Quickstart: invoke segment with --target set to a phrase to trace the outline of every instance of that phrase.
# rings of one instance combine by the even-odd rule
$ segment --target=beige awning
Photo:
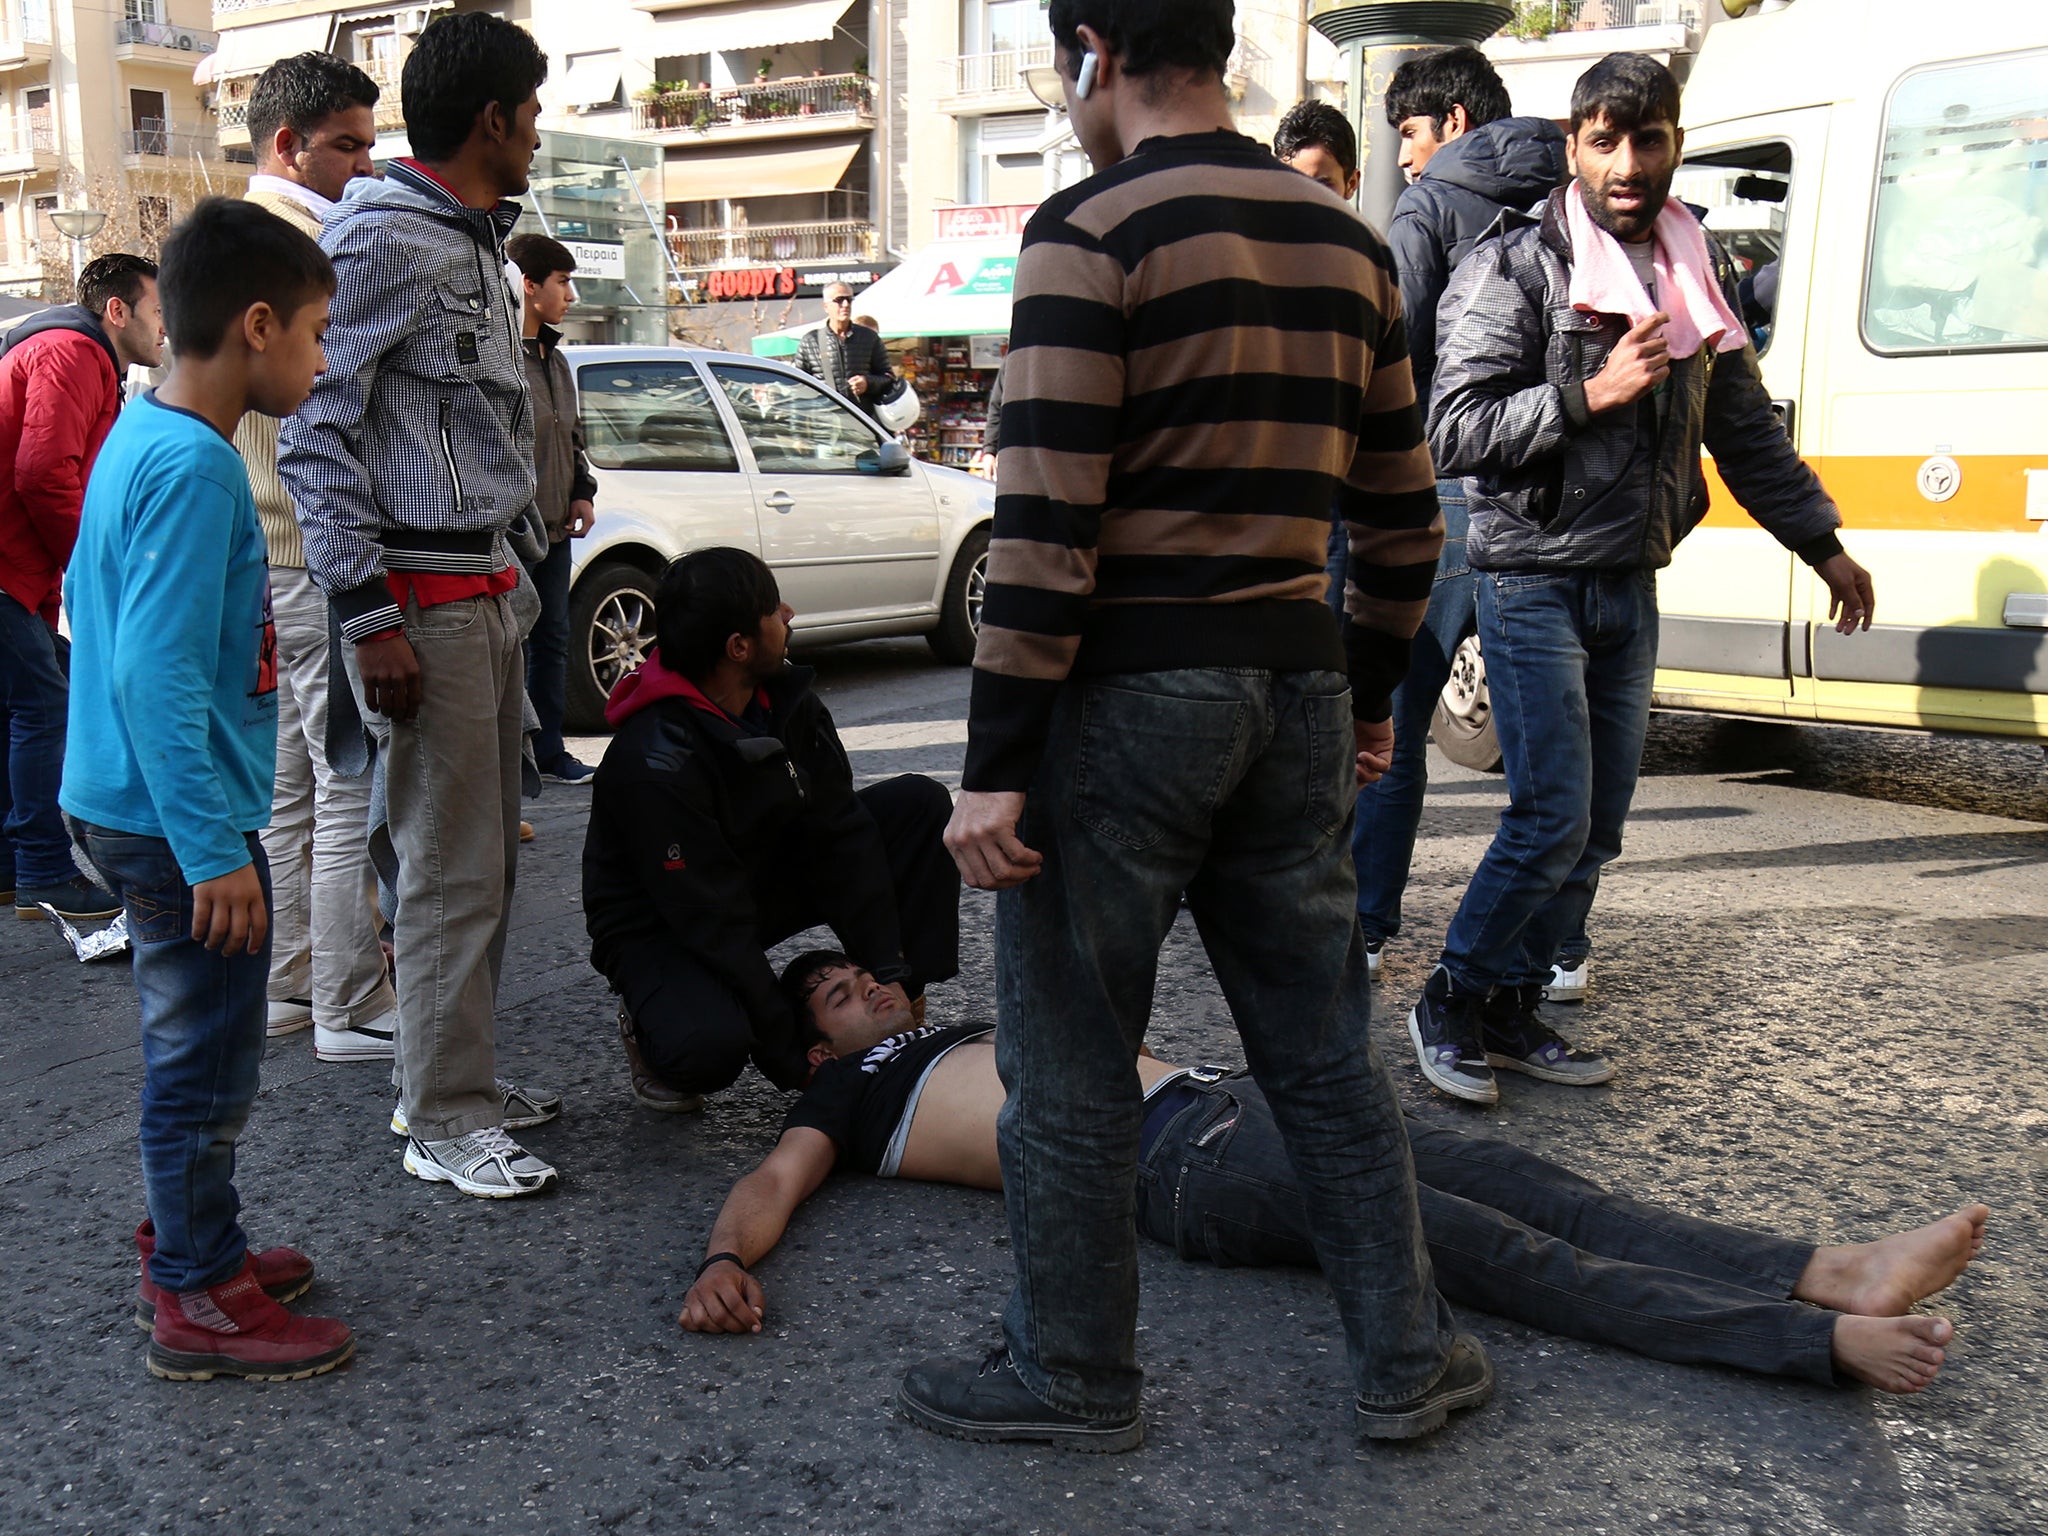
[[[830,191],[836,187],[865,143],[864,139],[840,142],[736,148],[719,153],[671,157],[664,164],[664,200],[670,203],[773,196]]]
[[[217,80],[240,75],[259,73],[277,60],[310,51],[327,50],[335,18],[329,13],[260,23],[221,31],[218,50],[213,57],[212,75]]]
[[[562,107],[589,108],[610,103],[618,96],[623,66],[619,52],[614,50],[573,57],[555,93]]]
[[[737,3],[658,13],[646,51],[658,57],[686,58],[704,54],[757,49],[828,39],[854,0],[741,0]],[[661,10],[659,0],[638,0],[642,9]]]

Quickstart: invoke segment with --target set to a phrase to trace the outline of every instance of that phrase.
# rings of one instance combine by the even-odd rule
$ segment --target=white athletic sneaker
[[[325,1062],[390,1061],[395,1054],[395,1034],[398,1018],[395,1010],[357,1026],[335,1029],[315,1024],[314,1048],[316,1059]]]
[[[503,1127],[507,1129],[525,1129],[548,1122],[560,1115],[563,1101],[559,1095],[523,1088],[499,1078],[495,1083],[503,1096],[504,1106]],[[394,1108],[390,1123],[392,1134],[400,1136],[409,1136],[409,1128],[401,1100]]]
[[[266,1034],[270,1037],[283,1036],[302,1030],[312,1023],[312,1010],[310,999],[274,1000],[267,1001]]]
[[[1545,1000],[1557,1004],[1575,1004],[1584,1002],[1590,990],[1590,957],[1581,957],[1574,966],[1554,965],[1544,989]]]
[[[1384,940],[1377,941],[1365,941],[1368,980],[1369,984],[1376,983],[1380,980],[1382,967]]]
[[[402,1164],[407,1172],[427,1182],[451,1182],[460,1192],[483,1198],[506,1198],[538,1192],[557,1179],[557,1170],[523,1150],[501,1127],[491,1127],[467,1135],[440,1141],[407,1140]]]

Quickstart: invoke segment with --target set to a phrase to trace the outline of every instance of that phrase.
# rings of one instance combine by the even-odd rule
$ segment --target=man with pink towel
[[[1497,1102],[1496,1067],[1575,1086],[1609,1081],[1613,1063],[1563,1041],[1537,1011],[1558,943],[1586,919],[1602,867],[1618,855],[1647,727],[1657,650],[1656,573],[1708,509],[1701,444],[1745,511],[1826,581],[1839,629],[1869,628],[1874,604],[1870,576],[1842,550],[1837,509],[1775,419],[1738,311],[1736,266],[1688,209],[1668,196],[1682,151],[1678,84],[1666,68],[1641,54],[1613,53],[1576,82],[1567,145],[1573,179],[1530,216],[1507,215],[1459,268],[1438,310],[1439,358],[1428,432],[1438,474],[1468,477],[1479,632],[1511,802],[1451,924],[1442,957],[1408,1020],[1421,1072],[1440,1091],[1477,1103]]]

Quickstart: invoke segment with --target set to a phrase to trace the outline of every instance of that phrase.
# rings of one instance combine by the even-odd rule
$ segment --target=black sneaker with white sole
[[[1450,1412],[1480,1406],[1492,1396],[1495,1378],[1491,1363],[1479,1341],[1467,1333],[1455,1337],[1445,1371],[1431,1388],[1406,1401],[1390,1405],[1372,1405],[1355,1401],[1355,1426],[1358,1434],[1365,1439],[1406,1439],[1428,1434],[1442,1427]]]
[[[1435,1088],[1462,1100],[1489,1105],[1498,1102],[1498,1088],[1481,1039],[1482,996],[1460,989],[1441,965],[1431,975],[1408,1020],[1408,1031],[1422,1074]]]
[[[1488,1064],[1499,1069],[1515,1071],[1545,1081],[1574,1086],[1591,1086],[1609,1082],[1618,1070],[1607,1057],[1572,1047],[1541,1018],[1539,1007],[1544,1000],[1543,982],[1500,988],[1481,1013],[1481,1034]]]
[[[1137,1448],[1143,1441],[1143,1421],[1138,1415],[1116,1420],[1093,1420],[1048,1406],[1023,1384],[1006,1347],[993,1350],[977,1365],[947,1358],[930,1359],[907,1371],[899,1390],[898,1405],[913,1422],[940,1435],[977,1442],[1033,1442],[1085,1453],[1119,1453]]]

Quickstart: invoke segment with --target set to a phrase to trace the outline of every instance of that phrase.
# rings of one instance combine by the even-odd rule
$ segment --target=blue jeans
[[[564,754],[563,728],[566,703],[566,672],[569,631],[569,601],[573,564],[570,540],[552,544],[546,558],[528,568],[541,603],[540,615],[526,642],[527,690],[540,726],[534,742],[536,766],[543,772],[555,770]]]
[[[1470,519],[1462,480],[1439,480],[1438,494],[1446,529],[1446,541],[1423,625],[1415,637],[1408,675],[1393,697],[1394,749],[1392,765],[1379,781],[1360,791],[1351,847],[1358,888],[1357,912],[1367,943],[1381,942],[1400,933],[1402,899],[1411,864],[1427,786],[1427,749],[1432,713],[1450,673],[1452,658],[1474,621],[1475,583],[1466,561],[1466,537]]]
[[[1135,1059],[1149,1019],[1160,948],[1184,893],[1301,1186],[1307,1228],[1344,1320],[1355,1388],[1367,1404],[1393,1404],[1426,1389],[1443,1373],[1453,1332],[1451,1313],[1436,1292],[1418,1218],[1412,1166],[1395,1092],[1369,1037],[1369,997],[1345,842],[1355,800],[1350,702],[1345,677],[1334,672],[1201,669],[1071,680],[1062,690],[1020,834],[1045,860],[1037,877],[997,899],[998,1066],[1008,1094],[997,1124],[1017,1282],[1005,1316],[1005,1336],[1022,1381],[1049,1405],[1096,1419],[1127,1418],[1138,1406],[1135,1192],[1143,1106]]]
[[[1475,872],[1447,934],[1442,962],[1456,983],[1473,990],[1543,981],[1569,938],[1582,935],[1603,866],[1618,855],[1640,766],[1656,664],[1658,619],[1654,571],[1479,572],[1477,611],[1491,702],[1511,798],[1493,842]]]
[[[248,1247],[237,1217],[241,1205],[233,1183],[235,1146],[254,1101],[265,1043],[265,1010],[270,952],[268,937],[258,953],[225,957],[192,939],[194,896],[165,840],[73,822],[87,856],[122,901],[130,929],[134,975],[140,1002],[144,1072],[139,1139],[146,1197],[158,1244],[150,1266],[154,1282],[171,1293],[203,1289],[233,1277]],[[268,904],[271,890],[261,840],[251,832],[247,843]]]
[[[58,804],[67,729],[68,690],[63,656],[64,642],[42,617],[0,592],[0,887],[47,887],[70,880],[77,873]]]
[[[1542,1329],[1676,1363],[1711,1364],[1838,1385],[1832,1359],[1834,1313],[1789,1299],[1816,1248],[1812,1243],[1702,1220],[1609,1191],[1519,1147],[1410,1120],[1405,1124],[1415,1165],[1422,1221],[1438,1284],[1449,1299]],[[1188,1258],[1224,1265],[1313,1265],[1317,1262],[1294,1175],[1263,1094],[1239,1075],[1211,1086],[1161,1089],[1186,1100],[1146,1146],[1138,1184],[1139,1230]]]

